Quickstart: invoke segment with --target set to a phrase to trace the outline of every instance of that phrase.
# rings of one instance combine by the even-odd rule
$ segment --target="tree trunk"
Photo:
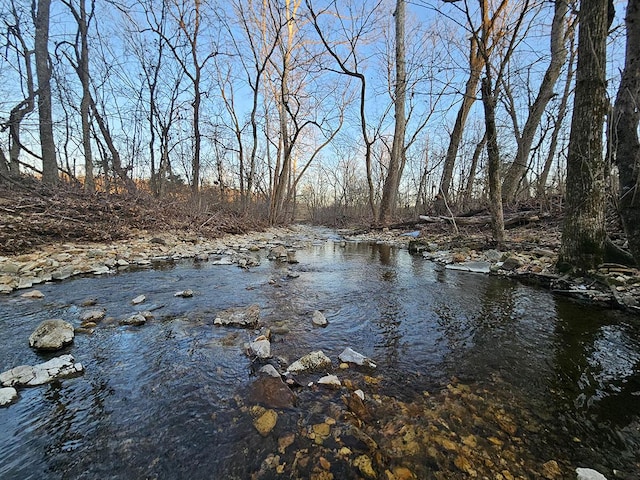
[[[486,130],[480,142],[477,144],[472,157],[472,162],[470,168],[466,186],[465,189],[463,199],[463,206],[465,209],[469,207],[471,203],[473,190],[477,168],[482,151],[483,151],[487,141],[487,135]]]
[[[440,184],[439,199],[436,203],[436,210],[443,214],[446,210],[446,205],[451,205],[451,200],[449,196],[449,191],[452,185],[453,173],[458,151],[462,138],[468,115],[476,99],[476,92],[478,84],[484,64],[484,59],[479,51],[476,37],[472,35],[471,42],[469,63],[470,67],[470,74],[466,84],[462,103],[456,117],[445,159],[442,177]]]
[[[619,175],[620,196],[619,203],[620,213],[631,253],[636,263],[640,265],[640,201],[638,188],[640,161],[640,144],[638,136],[638,127],[640,123],[640,112],[638,108],[640,97],[640,0],[629,0],[627,5],[626,20],[627,33],[625,66],[615,103],[613,116],[615,131],[615,156],[618,167]]]
[[[405,53],[405,0],[397,0],[395,14],[396,36],[396,74],[395,97],[395,127],[389,167],[383,188],[383,194],[380,207],[379,219],[381,224],[388,223],[395,210],[397,196],[404,163],[404,139],[406,127],[405,102],[406,98],[406,76]]]
[[[529,113],[521,135],[517,140],[517,150],[515,159],[507,170],[502,186],[502,192],[503,200],[507,202],[514,201],[521,180],[527,171],[533,140],[543,114],[549,102],[554,96],[553,90],[566,59],[567,51],[565,44],[565,29],[568,0],[556,0],[551,32],[551,60],[539,88],[538,94],[534,102],[529,109]]]
[[[42,161],[42,179],[45,184],[57,184],[59,180],[53,129],[51,87],[50,83],[51,72],[48,48],[50,10],[51,0],[38,0],[35,21],[35,48],[36,74],[38,82],[38,97],[39,127]]]
[[[558,265],[562,270],[572,269],[583,271],[596,268],[603,261],[605,234],[604,218],[605,202],[605,164],[603,156],[603,130],[604,118],[607,112],[606,83],[606,74],[607,0],[583,0],[580,7],[579,18],[578,55],[573,113],[567,162],[567,195],[561,247],[559,255]]]
[[[83,92],[80,106],[81,114],[82,138],[83,148],[85,159],[85,178],[84,187],[87,192],[95,192],[95,184],[93,172],[93,163],[91,145],[91,137],[90,114],[91,102],[88,45],[88,23],[86,9],[85,0],[80,0],[80,9],[79,16],[77,19],[81,42],[80,51],[80,56],[78,64],[78,73],[81,83]]]
[[[491,222],[493,237],[498,246],[502,246],[505,240],[504,233],[504,219],[501,190],[500,173],[500,161],[495,114],[496,98],[492,86],[489,74],[490,66],[487,64],[487,76],[482,79],[481,90],[485,116],[488,162],[489,209],[491,213]]]

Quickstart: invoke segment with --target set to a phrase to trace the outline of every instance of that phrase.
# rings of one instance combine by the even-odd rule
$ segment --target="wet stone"
[[[71,324],[61,319],[44,320],[29,337],[29,345],[38,350],[58,350],[73,342],[74,336],[74,329]]]
[[[4,407],[9,405],[15,401],[18,397],[16,389],[12,387],[4,387],[0,389],[0,407]]]
[[[258,305],[250,305],[249,307],[243,308],[232,308],[224,310],[218,313],[214,321],[214,325],[231,326],[246,328],[254,328],[258,325],[260,313],[260,309]]]

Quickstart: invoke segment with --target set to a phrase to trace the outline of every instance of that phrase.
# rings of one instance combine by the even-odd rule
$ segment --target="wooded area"
[[[177,198],[190,201],[193,208],[228,209],[276,224],[301,219],[334,224],[357,221],[380,225],[421,215],[434,221],[460,222],[460,213],[486,207],[496,245],[503,243],[505,223],[533,216],[517,212],[525,205],[542,215],[562,204],[565,217],[559,267],[580,270],[594,269],[605,257],[607,208],[619,213],[633,258],[640,261],[640,219],[636,193],[640,158],[638,97],[640,92],[639,25],[640,0],[525,1],[493,0],[377,0],[372,2],[325,0],[232,0],[223,3],[206,0],[62,0],[0,0],[0,17],[4,25],[0,58],[0,179],[10,185],[27,184],[26,175],[52,186],[60,182],[80,185],[89,193],[145,192],[160,199]]]

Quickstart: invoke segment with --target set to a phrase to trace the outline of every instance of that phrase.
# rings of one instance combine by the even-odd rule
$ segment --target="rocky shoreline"
[[[301,224],[239,235],[227,235],[214,240],[193,234],[165,232],[159,233],[140,231],[130,239],[104,243],[71,243],[51,244],[36,252],[12,256],[0,256],[0,294],[9,294],[17,290],[27,290],[45,282],[58,281],[77,275],[105,275],[128,269],[151,267],[158,264],[186,259],[233,264],[249,268],[255,260],[250,252],[277,245],[298,248],[302,246],[299,239],[313,240],[318,230]],[[443,265],[449,269],[506,276],[525,282],[542,286],[554,292],[605,307],[619,308],[640,314],[640,270],[608,262],[582,278],[557,273],[555,267],[559,242],[556,238],[546,243],[517,240],[511,242],[506,250],[500,251],[490,247],[482,235],[467,235],[463,237],[415,231],[391,230],[387,229],[356,234],[347,230],[339,232],[345,241],[384,243],[403,248]]]

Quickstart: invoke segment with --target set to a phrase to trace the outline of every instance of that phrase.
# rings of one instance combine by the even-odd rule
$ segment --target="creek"
[[[640,320],[625,313],[581,304],[505,278],[453,271],[388,245],[345,242],[327,232],[319,239],[303,239],[294,264],[266,260],[266,251],[255,252],[261,265],[248,269],[187,260],[107,276],[78,278],[39,286],[45,297],[40,300],[24,299],[17,292],[0,298],[0,372],[19,365],[40,363],[62,353],[70,353],[86,367],[83,375],[20,391],[18,402],[0,410],[0,479],[184,478],[195,479],[366,478],[367,469],[354,466],[355,459],[366,454],[378,479],[402,465],[419,478],[469,478],[469,471],[515,471],[530,479],[551,459],[562,468],[591,467],[612,478],[640,479]],[[333,360],[333,374],[363,390],[372,412],[369,419],[347,411],[343,397],[348,390],[306,385],[323,374],[309,374],[294,391],[297,398],[293,407],[279,409],[276,428],[264,438],[254,428],[249,397],[258,365],[245,354],[243,345],[257,336],[255,331],[212,325],[217,311],[254,304],[261,306],[261,324],[280,332],[272,335],[271,353],[284,365],[313,350],[321,350]],[[111,317],[122,318],[137,310],[153,309],[154,319],[136,328],[104,320],[92,334],[77,334],[72,345],[53,355],[29,349],[28,336],[45,319],[62,318],[77,326],[86,300],[91,299]],[[377,368],[338,369],[340,351],[349,346],[375,361]],[[311,312],[321,310],[330,323],[325,329],[311,325]],[[313,426],[325,422],[334,434],[323,439],[312,434]],[[176,298],[173,293],[189,288],[196,292],[192,298]],[[130,301],[142,293],[147,302],[135,308]],[[502,414],[514,425],[513,429],[500,420]],[[449,448],[442,436],[459,443]],[[495,412],[495,426],[484,414]]]

